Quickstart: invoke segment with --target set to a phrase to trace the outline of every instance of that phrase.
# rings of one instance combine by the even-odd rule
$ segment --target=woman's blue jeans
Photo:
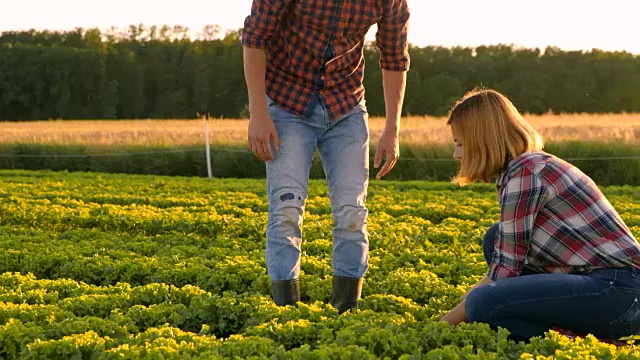
[[[510,330],[513,340],[526,340],[534,336],[538,336],[553,327],[559,327],[583,334],[592,334],[598,338],[617,339],[622,337],[640,333],[640,275],[637,270],[629,268],[595,270],[585,274],[551,274],[527,273],[517,277],[499,280],[493,283],[481,286],[471,291],[466,298],[466,314],[470,322],[480,322],[487,323],[494,327],[502,327]],[[499,224],[494,224],[487,232],[483,241],[484,258],[490,263]]]
[[[268,199],[269,204],[265,259],[271,280],[288,280],[298,278],[300,269],[303,215],[308,193],[309,175],[314,153],[318,150],[326,178],[334,224],[332,258],[334,276],[361,278],[368,269],[368,234],[366,230],[368,211],[365,205],[369,174],[369,141],[368,116],[364,101],[335,122],[331,119],[320,98],[316,98],[315,106],[303,118],[280,107],[267,98],[269,109],[280,140],[279,150],[274,152],[274,160],[266,162]]]

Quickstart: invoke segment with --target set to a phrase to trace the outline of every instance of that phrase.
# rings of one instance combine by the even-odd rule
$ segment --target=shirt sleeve
[[[393,71],[408,71],[410,63],[408,48],[408,25],[410,14],[406,0],[391,0],[385,7],[382,17],[377,25],[376,44],[380,51],[380,65],[382,69]]]
[[[498,233],[489,272],[487,276],[493,280],[517,276],[522,272],[526,255],[529,248],[537,215],[546,202],[547,190],[537,173],[532,172],[531,168],[522,168],[510,177],[500,196],[501,214]]]
[[[285,11],[288,7],[292,0],[253,0],[250,15],[245,18],[242,34],[242,45],[253,48],[266,49],[267,41],[277,28],[280,21]]]

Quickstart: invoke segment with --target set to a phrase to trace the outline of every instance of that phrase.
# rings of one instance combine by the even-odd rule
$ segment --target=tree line
[[[184,26],[149,26],[140,25],[121,30],[78,29],[63,32],[41,31],[21,31],[3,32],[0,36],[0,120],[77,119],[193,118],[206,113],[214,117],[237,118],[247,116],[247,98],[242,62],[241,29],[221,34],[219,26],[206,26],[194,38]],[[474,47],[410,47],[411,60],[403,115],[444,115],[456,99],[469,90],[477,86],[494,88],[507,94],[523,112],[538,114],[551,111],[556,113],[581,112],[601,113],[614,112],[640,112],[640,56],[625,52],[607,52],[596,49],[588,51],[565,51],[555,47],[539,48],[522,48],[511,45],[493,45]],[[379,56],[374,44],[365,45],[367,105],[372,116],[384,116],[384,107]]]

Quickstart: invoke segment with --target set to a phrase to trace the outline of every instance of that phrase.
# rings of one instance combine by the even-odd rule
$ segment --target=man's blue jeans
[[[309,175],[314,153],[318,150],[326,178],[334,223],[332,260],[334,275],[352,278],[361,278],[368,269],[368,234],[366,228],[368,212],[365,205],[369,173],[369,143],[368,116],[364,101],[337,121],[331,120],[320,99],[304,118],[277,106],[270,98],[266,100],[280,140],[279,150],[274,152],[274,160],[266,162],[268,198],[269,205],[265,259],[271,280],[288,280],[298,278],[300,269],[303,213],[308,193]]]
[[[534,336],[539,336],[554,326],[570,330],[580,334],[592,334],[600,338],[614,339],[640,333],[640,275],[637,270],[629,268],[596,270],[585,274],[543,274],[530,272],[517,277],[499,280],[493,283],[481,286],[471,291],[467,296],[465,309],[469,321],[487,323],[494,327],[502,327],[510,330],[513,340],[526,340]],[[484,258],[490,263],[499,224],[494,224],[487,232],[483,241]]]

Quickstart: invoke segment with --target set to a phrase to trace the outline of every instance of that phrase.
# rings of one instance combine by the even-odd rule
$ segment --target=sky
[[[640,27],[636,18],[640,8],[640,0],[535,0],[407,0],[411,11],[409,30],[409,40],[413,45],[422,47],[433,45],[449,47],[506,44],[529,48],[555,46],[565,50],[589,50],[596,48],[607,51],[626,51],[640,55]],[[24,0],[18,1],[0,0],[11,4],[3,5],[0,14],[0,31],[21,30],[71,30],[77,27],[107,29],[111,27],[126,28],[130,25],[183,25],[196,32],[207,25],[219,25],[223,32],[242,28],[245,17],[249,14],[252,0],[113,0],[101,2],[82,0]],[[372,39],[376,28],[372,29],[367,36]]]

